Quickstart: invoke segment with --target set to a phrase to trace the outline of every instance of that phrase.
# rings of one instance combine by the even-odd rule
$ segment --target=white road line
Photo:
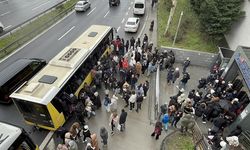
[[[130,10],[132,8],[130,7],[127,9]]]
[[[128,15],[128,12],[126,12],[126,15]]]
[[[119,31],[120,27],[120,25],[117,29],[117,33]]]
[[[122,23],[126,20],[123,18],[121,22]]]
[[[3,1],[0,1],[0,3],[4,3],[9,1],[7,0]]]
[[[9,28],[13,26],[11,25],[8,26],[3,29],[5,30]]]
[[[96,8],[96,7],[92,9],[87,15],[88,17]]]
[[[45,138],[39,147],[39,149],[43,150],[44,148],[45,150],[45,147],[47,144],[51,139],[54,133],[53,131],[50,131]]]
[[[146,20],[145,20],[142,28],[137,38],[136,38],[137,40],[140,36],[141,38],[142,32],[143,32],[147,21],[149,16],[148,17],[148,13],[147,12]]]
[[[110,11],[108,11],[104,16],[104,18],[108,15]]]
[[[72,30],[76,27],[74,26],[72,27],[65,33],[57,40],[60,40],[65,36]]]
[[[33,10],[35,10],[39,8],[44,5],[45,5],[51,1],[48,1],[32,9]]]
[[[7,12],[6,12],[0,15],[1,16],[3,16],[10,13],[10,11],[9,11]]]

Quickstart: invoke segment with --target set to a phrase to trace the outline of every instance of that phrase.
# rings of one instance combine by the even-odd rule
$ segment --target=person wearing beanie
[[[172,81],[174,84],[176,80],[180,77],[179,68],[176,68],[174,72],[173,73],[173,77]]]
[[[102,142],[104,146],[107,146],[108,134],[108,132],[106,128],[105,127],[101,127],[100,130],[100,137],[102,138]]]
[[[89,138],[91,138],[91,133],[89,129],[88,125],[85,125],[83,129],[83,133],[82,131],[83,137],[83,142],[87,142],[86,141],[87,136]]]
[[[188,56],[187,58],[183,63],[183,73],[187,72],[186,71],[186,70],[190,64],[190,61]]]

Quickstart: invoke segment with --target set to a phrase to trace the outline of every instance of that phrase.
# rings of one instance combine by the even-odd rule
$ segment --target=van
[[[42,59],[32,58],[30,59],[20,59],[16,61],[7,67],[3,69],[0,73],[0,103],[8,104],[12,103],[12,99],[9,96],[21,85],[26,81],[30,79],[39,71],[46,65],[46,61]]]
[[[134,4],[133,13],[136,15],[144,15],[145,13],[146,5],[146,1],[144,0],[135,0]]]

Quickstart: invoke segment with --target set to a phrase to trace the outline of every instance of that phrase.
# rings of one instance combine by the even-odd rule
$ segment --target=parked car
[[[109,6],[118,6],[120,4],[120,0],[109,0]]]
[[[126,31],[124,32],[137,32],[138,29],[140,24],[140,19],[135,17],[132,17],[128,18],[127,22],[126,22],[124,30]]]
[[[75,6],[75,11],[85,11],[90,8],[91,5],[89,1],[85,0],[87,1],[78,1]]]
[[[4,29],[4,27],[2,23],[0,21],[0,33],[2,33]]]

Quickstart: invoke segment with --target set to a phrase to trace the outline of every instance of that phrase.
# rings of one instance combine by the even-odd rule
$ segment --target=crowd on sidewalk
[[[59,129],[58,133],[62,139],[62,143],[58,145],[58,150],[61,149],[77,150],[77,143],[81,142],[85,144],[87,149],[99,150],[98,142],[96,133],[89,130],[86,119],[96,116],[95,110],[104,107],[108,113],[110,113],[109,123],[110,129],[110,135],[113,136],[117,130],[122,133],[126,128],[126,123],[127,113],[124,109],[129,109],[130,113],[135,110],[138,114],[142,108],[142,104],[147,95],[150,83],[147,80],[141,83],[137,81],[141,76],[148,77],[153,71],[154,73],[159,65],[161,69],[165,69],[164,65],[172,68],[175,60],[173,51],[167,51],[160,53],[157,48],[153,48],[153,43],[148,41],[148,37],[146,33],[141,41],[139,37],[136,41],[133,37],[125,43],[124,39],[117,36],[115,40],[110,43],[111,54],[105,56],[101,58],[91,71],[91,74],[93,81],[91,85],[85,84],[81,90],[78,97],[77,97],[72,94],[69,97],[72,104],[68,105],[65,105],[64,112],[71,115],[76,118],[76,122],[72,124],[71,129],[65,129],[63,128]],[[103,126],[100,130],[100,135],[102,139],[103,146],[107,146],[108,142],[109,129]],[[120,113],[118,109],[118,99],[124,99],[124,105]],[[104,93],[103,97],[99,93]],[[65,111],[72,111],[70,113]]]
[[[200,117],[202,119],[202,123],[206,124],[208,121],[212,122],[212,126],[208,133],[208,140],[213,150],[217,150],[226,149],[231,146],[232,147],[236,147],[239,145],[238,136],[241,134],[242,130],[240,126],[237,126],[235,130],[231,131],[229,134],[224,132],[226,128],[234,122],[239,114],[242,112],[249,102],[241,96],[242,94],[238,87],[240,82],[237,78],[234,83],[230,82],[226,82],[221,76],[224,70],[223,68],[219,68],[217,63],[213,66],[207,78],[202,77],[198,82],[199,82],[196,89],[192,89],[189,91],[185,92],[187,81],[191,78],[187,71],[190,64],[189,57],[183,63],[182,78],[178,84],[175,84],[179,91],[176,95],[170,97],[169,103],[164,104],[160,107],[161,109],[161,115],[155,126],[155,129],[151,136],[157,135],[155,139],[158,139],[161,132],[162,125],[165,130],[169,129],[168,128],[168,123],[175,128],[180,128],[180,131],[185,133],[195,125],[195,121]],[[167,82],[169,86],[174,85],[176,79],[180,77],[179,68],[168,68],[167,78]],[[188,93],[187,95],[184,93]]]

